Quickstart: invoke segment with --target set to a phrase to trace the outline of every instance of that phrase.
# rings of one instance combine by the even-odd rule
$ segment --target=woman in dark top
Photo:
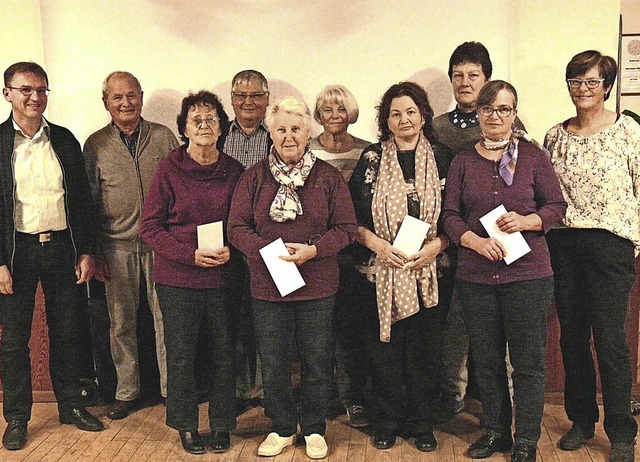
[[[553,291],[552,271],[544,234],[564,217],[566,205],[547,154],[537,146],[514,135],[512,128],[516,116],[517,92],[509,83],[498,80],[485,84],[478,97],[478,112],[483,135],[473,150],[461,151],[452,162],[448,173],[443,213],[446,232],[459,247],[456,285],[470,337],[471,348],[483,410],[484,435],[469,447],[469,457],[485,458],[497,451],[509,451],[512,447],[511,425],[512,413],[505,360],[507,343],[513,368],[513,380],[515,411],[515,446],[512,453],[512,462],[534,461],[544,403],[546,324]],[[497,228],[506,233],[521,232],[532,251],[507,265],[504,260],[508,253],[499,239],[490,237],[479,219],[501,205],[508,211],[497,219]]]
[[[164,322],[168,378],[167,403],[167,425],[178,430],[185,450],[198,455],[205,452],[204,442],[198,431],[198,405],[195,376],[195,362],[198,333],[202,328],[211,356],[212,384],[209,406],[209,418],[212,434],[211,445],[214,452],[224,452],[230,448],[230,430],[235,427],[233,353],[227,306],[227,288],[230,268],[231,252],[227,245],[212,250],[198,248],[197,225],[221,221],[226,226],[232,194],[243,169],[240,163],[221,151],[229,126],[229,120],[217,96],[206,90],[185,97],[177,121],[179,133],[186,144],[173,151],[158,167],[144,205],[140,235],[154,251],[154,279]]]
[[[265,398],[265,413],[272,419],[272,430],[258,448],[258,455],[273,457],[295,442],[298,423],[305,440],[307,457],[316,459],[325,457],[329,451],[324,436],[326,428],[325,416],[331,389],[333,366],[333,317],[338,281],[338,252],[352,242],[356,231],[355,218],[347,187],[338,170],[316,157],[308,148],[311,125],[311,116],[307,104],[290,96],[271,106],[265,119],[274,144],[267,158],[248,169],[239,181],[233,200],[229,222],[229,240],[246,256],[249,267],[253,314],[263,375]],[[260,254],[260,249],[281,237],[290,255],[279,257],[297,265],[305,285],[284,296],[280,294]],[[295,344],[302,364],[301,381],[301,401],[298,412],[294,397],[291,379],[291,351]]]
[[[387,449],[395,444],[397,435],[402,432],[415,439],[416,447],[422,451],[434,451],[437,445],[433,432],[436,415],[441,336],[446,305],[451,295],[451,278],[443,278],[439,284],[438,273],[447,272],[446,255],[441,253],[448,247],[448,240],[438,227],[441,204],[441,189],[451,157],[451,150],[436,141],[432,126],[433,113],[424,89],[412,82],[402,82],[391,87],[385,92],[378,110],[379,143],[369,146],[363,153],[349,183],[359,225],[357,239],[361,246],[356,261],[362,274],[360,283],[364,309],[363,318],[367,326],[367,342],[372,368],[371,372],[375,411],[375,432],[373,443],[376,448]],[[406,214],[428,223],[430,227],[421,249],[415,255],[407,255],[391,245]],[[444,264],[436,265],[437,256]]]

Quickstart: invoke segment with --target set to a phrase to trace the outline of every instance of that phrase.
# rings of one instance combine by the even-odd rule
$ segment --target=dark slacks
[[[594,363],[590,347],[590,341],[592,333],[599,365],[605,417],[604,428],[611,442],[631,442],[637,434],[637,424],[630,412],[631,374],[629,355],[624,328],[630,291],[635,278],[634,248],[631,242],[604,230],[592,229],[564,229],[550,232],[547,237],[555,276],[555,292],[558,315],[561,327],[561,346],[565,371],[565,408],[569,419],[578,424],[591,424],[598,421],[599,415],[596,400],[596,381]]]
[[[252,302],[259,352],[262,363],[265,414],[272,418],[272,431],[282,436],[289,436],[295,433],[299,421],[302,433],[306,436],[316,433],[324,435],[326,428],[325,415],[330,397],[333,372],[333,316],[335,304],[335,296],[305,301],[291,301],[275,302],[253,299]],[[299,418],[296,408],[291,379],[291,354],[294,341],[301,361],[301,404]]]
[[[340,283],[339,290],[336,296],[336,303],[334,323],[335,329],[335,344],[336,374],[339,397],[344,405],[363,404],[364,400],[363,390],[366,386],[369,375],[369,371],[366,346],[366,330],[361,318],[361,292],[359,284],[360,274],[356,269],[351,259],[340,255]]]
[[[493,430],[508,436],[511,432],[512,410],[506,367],[506,353],[507,343],[513,370],[512,377],[513,381],[515,413],[515,441],[535,445],[539,439],[541,422],[544,407],[546,326],[553,293],[553,278],[549,278],[495,285],[479,284],[461,280],[456,281],[460,301],[462,306],[464,319],[470,335],[471,354],[473,358],[483,411],[483,422],[485,430]]]
[[[50,372],[54,392],[61,412],[80,403],[81,328],[82,310],[87,304],[82,302],[83,287],[76,284],[74,250],[69,234],[57,233],[53,241],[42,245],[35,236],[16,233],[13,273],[13,295],[0,295],[0,302],[3,306],[2,313],[2,323],[3,327],[0,363],[4,393],[3,413],[6,420],[16,419],[29,420],[31,415],[32,397],[31,369],[29,344],[37,285],[39,280],[43,288],[50,346]]]
[[[441,355],[442,334],[446,312],[441,305],[430,308],[421,307],[417,313],[393,324],[391,330],[391,338],[389,342],[381,342],[379,334],[379,318],[376,300],[375,285],[370,283],[363,276],[359,286],[363,299],[363,312],[362,317],[367,326],[367,344],[371,365],[371,375],[375,412],[375,426],[377,430],[384,430],[397,434],[404,431],[409,437],[431,432],[436,421],[439,392],[439,378]]]
[[[210,429],[214,430],[232,430],[236,423],[234,402],[235,394],[233,368],[233,351],[230,330],[226,289],[190,289],[156,284],[156,291],[158,295],[164,323],[167,358],[167,425],[178,430],[191,431],[198,429],[198,401],[196,385],[196,356],[199,331],[207,345],[210,356],[208,360],[211,366],[211,378],[209,406]]]

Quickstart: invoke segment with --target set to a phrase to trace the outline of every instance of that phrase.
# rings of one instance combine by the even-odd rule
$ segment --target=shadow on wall
[[[434,67],[430,67],[419,71],[410,76],[407,80],[417,83],[425,89],[428,95],[430,103],[434,112],[434,117],[449,111],[453,101],[452,86],[447,74],[440,69]]]
[[[181,108],[181,103],[186,94],[170,89],[161,89],[152,93],[150,97],[145,96],[145,100],[143,108],[142,115],[145,119],[165,125],[171,129],[179,140],[180,139],[178,134],[176,120]],[[287,82],[277,79],[269,79],[270,99],[271,104],[287,96],[293,96],[299,99],[304,99],[302,93],[295,87]],[[227,114],[231,120],[235,117],[231,103],[231,81],[227,81],[214,87],[211,91],[219,97]],[[314,110],[309,101],[310,109]],[[195,92],[200,91],[192,89],[191,92]]]
[[[347,36],[357,29],[366,25],[367,16],[362,13],[373,6],[366,0],[353,0],[346,2],[339,0],[325,0],[321,2],[305,2],[303,8],[298,8],[292,13],[292,3],[288,0],[274,0],[258,2],[254,0],[220,0],[216,2],[201,2],[201,7],[211,4],[211,8],[185,8],[186,3],[173,0],[150,0],[150,4],[155,10],[150,16],[159,19],[163,29],[195,45],[209,47],[214,39],[222,44],[226,39],[236,40],[248,31],[242,30],[247,21],[247,14],[254,18],[261,18],[265,24],[277,24],[280,31],[285,33],[281,40],[294,42],[299,39],[299,34],[310,33],[301,25],[312,24],[318,30],[322,30],[325,37],[325,45],[332,40],[339,41],[342,37]],[[189,27],[180,27],[176,23],[176,18],[181,18],[181,23]],[[336,20],[336,10],[340,10],[340,21]]]

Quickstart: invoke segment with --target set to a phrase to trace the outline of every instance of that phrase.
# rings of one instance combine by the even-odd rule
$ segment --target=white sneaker
[[[314,459],[320,459],[326,457],[328,451],[328,447],[324,438],[322,435],[315,433],[305,437],[306,445],[306,453],[309,458]]]
[[[277,432],[271,432],[260,445],[258,449],[258,456],[275,456],[281,453],[284,448],[291,445],[295,443],[295,434],[288,437],[281,437]]]

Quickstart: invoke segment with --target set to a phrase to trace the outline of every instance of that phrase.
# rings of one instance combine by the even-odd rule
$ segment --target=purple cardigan
[[[297,189],[304,213],[293,220],[280,223],[269,218],[269,210],[279,185],[269,170],[268,159],[264,159],[247,170],[242,176],[235,191],[230,212],[228,233],[230,242],[247,257],[250,272],[251,294],[255,299],[273,301],[313,300],[336,294],[338,287],[338,252],[354,241],[357,228],[353,206],[347,186],[339,171],[322,160],[317,159],[304,185]],[[283,298],[279,293],[260,255],[258,250],[280,237],[286,242],[306,243],[313,238],[318,253],[315,258],[304,263],[299,269],[306,285]]]
[[[211,268],[203,268],[195,265],[195,252],[197,248],[197,225],[218,221],[227,222],[233,190],[244,169],[241,163],[221,152],[218,161],[210,165],[200,165],[187,154],[184,145],[173,151],[159,164],[144,204],[140,229],[142,238],[154,251],[155,255],[153,275],[155,282],[170,286],[199,289],[221,288],[226,286],[225,274],[229,263]]]
[[[457,278],[467,281],[485,284],[499,284],[538,279],[553,275],[544,234],[563,220],[567,206],[550,161],[544,152],[525,141],[519,143],[519,153],[513,184],[508,187],[497,172],[498,163],[482,157],[475,149],[463,151],[454,157],[448,172],[443,210],[443,216],[445,229],[451,240],[459,246]],[[473,250],[460,245],[461,236],[469,230],[484,238],[489,237],[478,219],[502,203],[508,211],[514,211],[521,215],[538,214],[542,221],[543,231],[526,231],[522,233],[531,249],[529,253],[509,265],[501,261],[493,263]]]

